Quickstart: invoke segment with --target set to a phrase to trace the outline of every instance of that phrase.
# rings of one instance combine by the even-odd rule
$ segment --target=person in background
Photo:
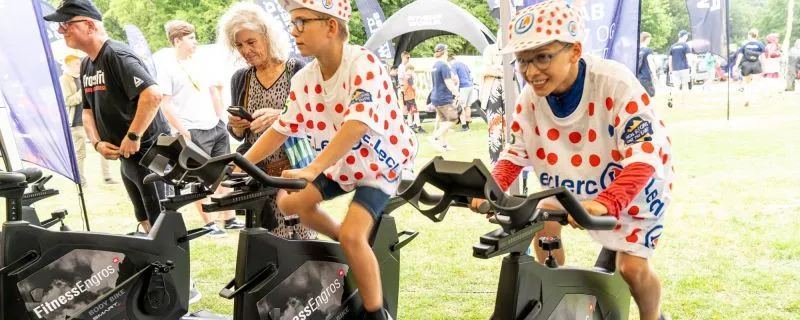
[[[668,107],[673,107],[673,94],[676,89],[679,93],[678,105],[685,106],[685,92],[689,90],[689,85],[691,78],[690,66],[692,62],[688,60],[688,55],[691,51],[690,47],[687,43],[689,36],[689,32],[682,30],[678,33],[679,40],[670,47],[669,51],[668,66],[672,87],[668,101]]]
[[[753,92],[748,93],[746,89],[758,86],[758,80],[754,79],[753,75],[758,75],[762,73],[762,62],[764,53],[766,50],[765,45],[758,39],[759,33],[757,29],[753,28],[748,33],[748,40],[737,50],[737,60],[736,65],[739,66],[743,80],[739,91],[744,92],[745,100],[744,106],[747,107],[753,103]]]
[[[393,85],[394,92],[396,92],[399,87],[399,79],[400,79],[397,67],[391,67],[389,74],[390,76],[392,87]]]
[[[253,122],[233,115],[228,116],[228,131],[236,139],[244,142],[235,150],[241,154],[246,154],[253,145],[276,120],[284,108],[289,97],[291,78],[305,66],[301,60],[289,57],[289,39],[279,24],[260,7],[254,4],[240,2],[231,6],[220,18],[217,38],[220,44],[243,59],[248,66],[236,71],[231,78],[231,103],[236,106],[241,106],[252,115]],[[275,196],[271,196],[265,205],[264,212],[273,212],[272,216],[262,215],[262,221],[257,221],[258,225],[283,238],[289,238],[295,235],[302,239],[315,239],[317,234],[302,224],[287,227],[284,215],[277,205],[277,198],[287,195],[285,191],[280,191]],[[273,154],[256,165],[270,175],[279,176],[282,171],[291,168],[286,144]]]
[[[108,160],[120,160],[122,180],[134,210],[135,217],[144,231],[148,233],[161,212],[160,200],[165,194],[164,182],[144,183],[144,178],[152,171],[138,164],[144,154],[157,140],[158,136],[169,133],[169,127],[159,107],[162,95],[156,82],[147,70],[144,63],[129,46],[109,38],[104,28],[100,12],[92,2],[87,0],[65,0],[54,13],[43,17],[46,21],[59,22],[58,32],[63,35],[67,46],[85,52],[88,57],[82,60],[80,75],[83,91],[82,118],[85,131],[93,147]]]
[[[438,127],[428,139],[434,149],[441,153],[453,149],[448,146],[448,142],[447,138],[448,132],[458,118],[458,113],[454,103],[458,100],[459,94],[458,86],[455,82],[451,69],[447,62],[448,52],[448,47],[444,44],[436,44],[434,56],[436,60],[431,74],[432,78],[432,89],[430,97],[431,102],[435,109],[440,121]]]
[[[407,70],[407,66],[409,63],[410,57],[410,53],[404,50],[401,54],[401,63],[396,66],[397,71],[396,72],[398,84],[395,91],[400,102],[406,101],[406,99],[403,95],[403,83],[406,77]],[[408,109],[404,106],[400,106],[403,113],[403,117],[407,119],[409,118]]]
[[[776,79],[779,78],[780,68],[780,60],[782,56],[781,48],[780,47],[778,34],[774,33],[767,35],[766,40],[767,43],[765,47],[763,66],[763,77]]]
[[[797,39],[794,44],[794,47],[791,48],[789,53],[787,69],[786,78],[786,91],[795,91],[795,84],[796,80],[800,74],[800,39]]]
[[[655,95],[654,75],[656,75],[654,57],[653,59],[654,51],[648,47],[652,37],[650,33],[646,32],[642,32],[640,35],[640,40],[639,59],[637,65],[637,70],[636,74],[637,78],[651,98]]]
[[[177,132],[192,141],[211,157],[225,155],[230,153],[229,139],[225,124],[222,119],[225,115],[223,109],[221,95],[221,82],[212,80],[211,74],[204,71],[208,68],[200,64],[194,57],[197,46],[195,27],[186,21],[172,20],[165,25],[166,36],[174,49],[175,54],[166,58],[158,67],[158,82],[162,91],[162,109],[168,121]],[[227,234],[217,227],[214,220],[202,208],[203,200],[197,200],[195,205],[207,228],[213,229],[208,235],[212,237],[223,237]],[[225,229],[235,230],[244,228],[244,224],[236,219],[234,211],[221,212]],[[218,188],[217,193],[225,192],[224,188]]]
[[[86,133],[83,126],[82,115],[82,109],[83,97],[81,89],[80,74],[81,58],[75,54],[69,54],[64,58],[63,73],[59,78],[60,87],[64,96],[68,119],[76,156],[81,184],[84,188],[88,186],[88,182],[84,164],[86,156]],[[119,182],[111,177],[109,165],[109,161],[101,155],[100,160],[102,177],[105,184],[118,184]]]
[[[401,62],[397,67],[397,75],[400,80],[404,79],[406,75],[407,69],[408,64],[409,66],[410,54],[410,53],[404,50],[401,54]]]
[[[403,99],[403,104],[406,110],[407,115],[406,122],[416,133],[427,133],[421,126],[419,112],[416,103],[416,99],[415,76],[414,72],[415,68],[413,65],[409,64],[405,66],[406,70],[405,75],[401,82],[401,91]]]
[[[493,166],[498,161],[502,147],[505,143],[505,139],[504,135],[506,123],[505,122],[505,105],[503,95],[503,78],[502,56],[499,52],[498,44],[494,43],[487,46],[482,54],[483,58],[484,73],[480,88],[480,105],[487,118],[488,142],[490,162]],[[501,36],[498,29],[497,36],[498,40]]]
[[[723,68],[726,77],[730,77],[734,81],[739,81],[741,72],[736,64],[737,60],[738,50],[738,46],[735,44],[729,44],[728,52],[729,52],[727,61]]]
[[[458,60],[454,56],[450,56],[448,60],[453,71],[457,75],[459,90],[459,99],[456,103],[461,112],[459,116],[459,119],[462,126],[458,131],[469,131],[469,126],[472,120],[470,107],[477,99],[474,93],[473,86],[473,81],[470,69],[466,64]]]

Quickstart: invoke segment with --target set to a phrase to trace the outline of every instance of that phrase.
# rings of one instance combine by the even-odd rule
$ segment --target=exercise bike
[[[22,211],[22,196],[27,185],[26,175],[16,173],[0,172],[0,196],[5,197],[7,204],[7,220],[3,227],[2,255],[0,259],[0,320],[35,319],[129,319],[134,320],[179,319],[188,312],[189,286],[189,241],[208,233],[211,229],[201,228],[187,231],[178,208],[204,198],[215,190],[196,183],[200,178],[190,175],[180,168],[196,165],[190,162],[173,167],[163,166],[168,162],[162,154],[171,151],[155,146],[147,152],[141,163],[157,169],[165,169],[145,177],[145,184],[161,178],[176,186],[177,190],[188,189],[188,193],[179,193],[161,203],[165,209],[156,221],[147,237],[138,237],[91,232],[66,232],[52,231],[22,220],[18,213]]]
[[[275,216],[273,212],[264,212],[265,197],[273,195],[280,189],[303,189],[307,182],[301,179],[283,179],[268,176],[239,154],[233,154],[210,158],[203,153],[191,151],[195,147],[190,143],[181,142],[175,137],[174,154],[192,158],[192,162],[219,169],[214,175],[206,170],[207,183],[224,179],[223,186],[234,188],[231,193],[211,196],[211,202],[203,205],[205,212],[233,210],[245,215],[246,228],[240,231],[235,276],[220,292],[220,296],[234,301],[233,319],[238,320],[263,319],[267,320],[292,319],[362,319],[364,313],[363,304],[341,248],[337,242],[320,240],[294,240],[281,238],[256,225],[256,221]],[[389,213],[405,203],[404,199],[392,198],[372,230],[370,242],[379,264],[385,303],[392,317],[396,318],[399,287],[399,250],[416,237],[418,233],[411,231],[397,232],[395,221]],[[245,173],[233,173],[229,164],[234,164],[242,169]],[[298,223],[297,218],[287,218],[287,224]],[[187,168],[189,173],[195,169]]]
[[[399,196],[405,199],[431,220],[441,222],[450,206],[468,207],[471,198],[488,199],[479,211],[496,213],[490,221],[502,227],[480,237],[480,242],[473,246],[473,256],[484,260],[504,254],[497,291],[494,311],[490,319],[505,320],[527,319],[628,319],[630,296],[629,288],[619,273],[615,271],[615,252],[606,249],[602,250],[593,269],[559,266],[550,252],[560,247],[559,239],[538,239],[537,245],[548,251],[548,259],[544,265],[538,263],[526,252],[536,233],[543,228],[545,221],[555,221],[566,226],[569,214],[584,228],[590,230],[610,230],[617,224],[614,217],[591,217],[568,190],[562,187],[535,193],[528,196],[507,196],[499,187],[481,161],[463,162],[447,161],[437,156],[422,169],[412,184],[399,192]],[[567,211],[536,209],[539,201],[554,196]],[[440,196],[431,196],[424,191],[425,184],[433,185],[445,193]]]

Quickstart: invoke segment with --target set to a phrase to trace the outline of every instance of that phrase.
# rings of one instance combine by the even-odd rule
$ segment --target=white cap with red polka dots
[[[574,43],[582,40],[584,35],[584,24],[580,9],[564,0],[552,0],[539,3],[521,10],[512,20],[508,26],[509,30],[509,42],[500,52],[505,54],[534,49],[555,41],[567,43]]]
[[[348,23],[351,15],[351,2],[354,0],[279,0],[279,2],[288,13],[295,9],[304,8],[314,11],[327,14],[345,21]]]

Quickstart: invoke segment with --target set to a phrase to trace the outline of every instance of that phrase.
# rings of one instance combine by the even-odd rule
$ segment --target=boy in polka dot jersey
[[[663,123],[650,105],[649,97],[630,70],[619,63],[590,56],[582,56],[583,22],[580,9],[560,0],[542,2],[520,11],[509,25],[510,39],[502,54],[515,53],[518,70],[527,82],[518,99],[511,124],[512,138],[492,173],[500,186],[506,191],[525,166],[532,166],[543,188],[567,187],[581,202],[583,207],[592,215],[614,215],[619,221],[615,229],[606,231],[590,231],[591,235],[605,247],[617,252],[617,269],[628,284],[640,311],[640,319],[659,319],[660,281],[648,262],[662,233],[665,211],[670,201],[673,175],[670,141]],[[538,236],[560,236],[560,224],[548,222]],[[560,250],[553,253],[560,264],[564,264],[564,252]],[[556,201],[542,201],[545,207],[560,208]],[[541,263],[547,255],[537,247],[537,257]],[[475,209],[484,200],[476,199],[472,205]],[[572,227],[579,226],[569,217]]]
[[[291,32],[302,55],[317,58],[293,76],[288,106],[272,126],[245,155],[249,161],[258,162],[274,152],[288,136],[307,137],[318,153],[316,158],[307,168],[283,171],[282,177],[306,179],[310,183],[304,190],[278,198],[278,206],[285,214],[298,214],[303,224],[334,239],[339,241],[352,270],[369,319],[391,318],[384,308],[378,264],[368,242],[369,234],[391,195],[396,194],[401,170],[412,167],[417,145],[414,132],[405,124],[391,84],[390,76],[376,56],[362,47],[347,44],[347,23],[351,13],[349,0],[281,0],[282,4],[291,15]],[[318,206],[321,201],[335,198],[353,190],[354,195],[343,222],[336,222]]]

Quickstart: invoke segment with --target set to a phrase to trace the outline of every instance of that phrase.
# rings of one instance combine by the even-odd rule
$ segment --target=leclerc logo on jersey
[[[550,188],[565,187],[573,193],[577,195],[593,195],[607,188],[610,184],[618,175],[622,169],[621,165],[611,162],[605,169],[601,175],[599,182],[592,179],[574,179],[564,178],[557,174],[553,175],[545,172],[540,175],[540,183],[544,186]]]
[[[138,88],[143,82],[144,81],[139,78],[134,76],[133,78],[135,87],[137,87]]]
[[[654,249],[658,243],[658,241],[663,231],[663,225],[657,225],[651,229],[646,233],[645,238],[645,246],[649,248]]]
[[[374,137],[370,135],[364,135],[362,138],[351,150],[358,150],[365,146],[366,146],[373,150],[377,156],[378,161],[385,163],[389,170],[399,173],[398,167],[402,164],[399,160],[392,157],[392,156],[385,147],[386,145],[385,141],[378,137]],[[319,153],[331,142],[328,140],[324,140],[320,142],[319,147],[313,148]],[[390,181],[394,181],[397,179],[386,179]],[[309,135],[308,139],[312,139]],[[396,176],[399,178],[399,174]]]
[[[600,178],[600,185],[602,189],[608,188],[613,181],[618,177],[621,172],[623,168],[619,163],[610,162],[604,170]]]

